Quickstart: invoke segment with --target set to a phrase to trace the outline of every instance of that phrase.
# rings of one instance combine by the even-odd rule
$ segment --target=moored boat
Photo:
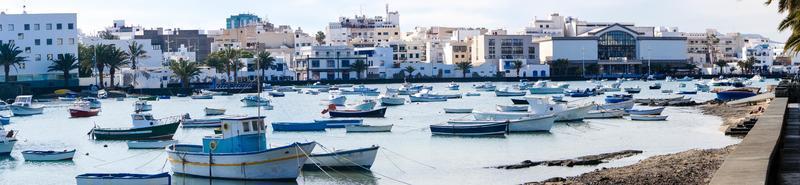
[[[213,108],[205,107],[204,110],[205,115],[208,116],[220,115],[224,115],[226,111],[226,109],[217,108]]]
[[[362,125],[363,123],[363,119],[315,119],[314,122],[319,123],[323,123],[325,124],[327,128],[344,128],[348,125]]]
[[[638,86],[634,86],[636,87],[630,87],[624,88],[624,91],[628,93],[633,94],[639,93],[641,92],[641,88]]]
[[[528,106],[524,105],[496,105],[496,110],[502,112],[521,112],[528,111]]]
[[[336,110],[335,107],[332,111],[330,108],[325,111],[323,111],[328,113],[330,117],[335,118],[339,117],[343,118],[348,117],[372,117],[376,118],[380,117],[384,117],[387,108],[385,107],[375,109],[371,110]]]
[[[615,94],[613,95],[605,96],[607,97],[603,100],[607,103],[617,103],[626,101],[634,99],[632,95],[622,94]]]
[[[386,125],[347,125],[345,126],[346,132],[391,132],[391,130],[393,126],[393,124],[390,124]]]
[[[757,95],[757,93],[759,89],[757,88],[734,88],[736,89],[732,89],[721,91],[716,93],[718,99],[722,101],[728,101],[741,99],[751,97]]]
[[[507,131],[508,124],[504,122],[497,123],[495,122],[485,124],[449,124],[451,123],[444,124],[430,125],[430,130],[433,135],[442,135],[465,136],[476,136],[499,135],[504,135]]]
[[[261,97],[257,95],[249,95],[240,100],[242,102],[245,104],[245,107],[250,107],[265,106],[269,106],[271,102],[270,101],[270,100],[263,97]]]
[[[697,94],[698,92],[698,90],[694,89],[682,89],[684,90],[679,90],[676,94],[688,95],[693,94]]]
[[[128,140],[127,145],[129,149],[163,149],[168,146],[171,145],[176,144],[179,142],[176,140],[138,140],[136,141],[129,141]]]
[[[516,105],[526,105],[528,104],[527,99],[526,100],[523,96],[523,98],[511,98],[512,103]]]
[[[171,139],[182,121],[181,116],[174,116],[162,119],[154,119],[152,115],[147,113],[136,113],[131,115],[132,119],[133,127],[129,128],[105,128],[95,127],[90,132],[95,139],[100,140],[146,140],[167,139]]]
[[[373,165],[379,148],[380,147],[374,145],[370,147],[348,150],[339,150],[327,153],[315,154],[311,154],[303,167],[304,170],[313,170],[321,168],[326,168],[350,170],[368,170]]]
[[[496,96],[499,97],[518,96],[524,96],[528,93],[524,91],[511,91],[510,88],[506,87],[507,88],[499,89],[498,89],[494,91]]]
[[[89,173],[83,174],[76,176],[77,185],[146,185],[167,185],[171,184],[171,175],[167,172],[157,174],[141,174],[119,173]]]
[[[283,92],[271,91],[267,93],[269,94],[269,95],[273,97],[285,97],[285,93]]]
[[[95,109],[91,108],[90,104],[88,101],[82,100],[78,100],[80,101],[76,101],[68,108],[71,117],[76,118],[97,116],[100,111],[100,109],[96,108]]]
[[[311,121],[313,122],[273,122],[271,123],[273,131],[323,131],[327,128],[327,124],[323,122],[317,122]]]
[[[661,88],[661,83],[654,83],[654,84],[649,86],[648,88],[652,90],[662,89]]]
[[[450,124],[479,124],[502,123],[506,123],[508,126],[508,132],[532,132],[549,131],[552,127],[556,119],[556,115],[537,115],[539,116],[524,117],[517,119],[493,120],[451,120],[447,122]]]
[[[547,84],[550,82],[546,81],[537,81],[535,84],[530,87],[527,88],[530,93],[533,94],[559,94],[564,93],[565,89],[570,86],[568,86],[568,84],[555,85],[551,85]]]
[[[146,101],[143,101],[139,100],[141,101],[136,101],[134,105],[134,111],[137,112],[144,112],[151,111],[153,106]]]
[[[8,106],[14,116],[29,116],[33,115],[42,114],[44,109],[44,107],[40,105],[36,105],[32,104],[33,99],[31,95],[21,95],[16,97],[15,102]]]
[[[630,109],[635,105],[634,100],[628,100],[626,101],[614,103],[608,103],[596,105],[594,106],[593,110],[608,110],[619,109],[623,110],[626,109]]]
[[[0,155],[8,155],[13,149],[15,144],[18,140],[16,138],[17,132],[14,130],[7,130],[2,127],[0,127]]]
[[[489,82],[484,82],[483,84],[475,85],[474,87],[476,91],[493,91],[497,88],[496,87],[493,83]]]
[[[634,109],[627,109],[624,111],[628,114],[633,115],[660,115],[663,111],[666,108],[662,107],[656,107],[652,108]]]
[[[154,96],[142,96],[137,98],[139,99],[137,100],[146,101],[158,101],[158,97]]]
[[[0,115],[0,125],[6,125],[10,124],[10,120],[11,118],[10,116]]]
[[[328,100],[328,103],[331,104],[338,106],[342,106],[345,105],[347,99],[345,96],[339,95],[331,94]]]
[[[662,121],[666,120],[668,116],[664,115],[630,115],[630,119],[632,120],[639,121]]]
[[[471,108],[444,108],[444,112],[447,113],[459,114],[466,113],[472,113],[473,109]]]
[[[448,85],[448,89],[453,90],[459,90],[460,87],[461,86],[453,82],[449,84]]]
[[[188,128],[201,128],[216,127],[220,127],[221,125],[221,118],[216,118],[196,119],[192,119],[189,114],[185,114],[181,120],[181,127]]]
[[[42,151],[28,150],[21,152],[23,156],[26,161],[56,161],[71,160],[76,152],[75,148],[71,150],[55,151]]]
[[[208,94],[204,94],[200,93],[202,94],[196,94],[191,96],[190,98],[193,99],[213,99],[213,95]]]
[[[625,110],[612,109],[610,110],[595,110],[589,111],[587,115],[586,114],[585,119],[600,119],[617,118],[621,118],[625,114]]]
[[[388,106],[401,105],[405,104],[406,99],[402,97],[400,97],[395,93],[392,93],[388,94],[384,94],[380,96],[379,100],[383,106]]]

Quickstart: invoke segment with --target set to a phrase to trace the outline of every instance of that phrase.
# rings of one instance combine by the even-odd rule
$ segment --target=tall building
[[[262,19],[255,15],[251,14],[239,14],[237,15],[233,15],[226,19],[226,29],[230,29],[241,28],[247,26],[251,24],[258,23],[262,21]]]
[[[371,47],[381,45],[393,40],[399,40],[401,37],[399,22],[399,12],[390,12],[387,4],[386,13],[386,17],[378,16],[370,18],[363,15],[357,15],[353,18],[344,17],[340,17],[338,22],[331,22],[326,28],[326,37],[325,42],[329,45],[345,45],[359,47]]]
[[[204,31],[200,30],[192,30],[170,29],[156,28],[158,29],[143,30],[141,35],[135,35],[134,39],[150,39],[153,45],[158,45],[163,52],[179,52],[181,47],[185,47],[188,52],[195,52],[197,61],[203,61],[207,58],[211,51],[211,46],[213,42],[213,38],[208,37]]]
[[[366,55],[361,55],[356,52],[353,47],[345,46],[310,46],[308,47],[303,47],[297,50],[295,59],[291,65],[294,66],[296,71],[298,80],[324,80],[347,79],[354,79],[358,78],[356,72],[352,70],[352,64],[359,61],[364,62],[368,61]]]
[[[248,25],[237,28],[221,30],[220,29],[219,34],[211,35],[214,40],[212,51],[217,51],[226,48],[237,48],[255,52],[266,49],[287,48],[295,48],[295,41],[296,33],[290,26],[286,25],[275,26],[274,24],[264,21],[262,22],[252,23]]]
[[[63,86],[63,81],[64,77],[62,72],[48,72],[48,68],[52,63],[52,61],[65,54],[71,54],[78,57],[78,45],[77,14],[73,13],[31,14],[7,14],[4,12],[0,12],[0,43],[12,43],[22,51],[21,57],[25,57],[25,61],[18,65],[10,71],[9,79],[5,79],[4,76],[0,75],[0,82],[20,82],[29,84],[33,87],[58,87]],[[78,85],[78,80],[77,76],[78,70],[70,71],[71,80],[68,85],[73,86]]]

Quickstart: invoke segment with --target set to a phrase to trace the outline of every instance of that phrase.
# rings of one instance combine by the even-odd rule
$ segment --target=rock
[[[545,183],[561,182],[567,181],[566,180],[566,179],[561,177],[555,177],[548,179],[542,182]]]
[[[549,166],[561,166],[572,167],[577,165],[580,166],[597,165],[612,160],[623,158],[642,153],[642,151],[638,150],[624,150],[622,151],[609,153],[605,153],[594,155],[590,155],[579,157],[575,159],[558,160],[542,161],[535,161],[525,160],[518,164],[506,165],[497,166],[492,168],[503,169],[518,169],[525,168],[542,165]]]

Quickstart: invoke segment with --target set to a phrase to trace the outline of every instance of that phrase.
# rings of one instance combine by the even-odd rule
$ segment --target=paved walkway
[[[779,183],[789,185],[800,185],[800,104],[792,103],[787,106],[786,124],[784,128],[782,141],[783,145],[780,151],[781,158],[779,167],[780,178]]]

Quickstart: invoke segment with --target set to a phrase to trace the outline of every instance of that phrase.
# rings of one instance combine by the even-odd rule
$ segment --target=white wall
[[[687,42],[684,40],[639,40],[637,50],[639,58],[643,60],[688,60],[687,46]]]
[[[78,33],[77,14],[73,13],[66,13],[64,14],[0,14],[0,24],[2,28],[0,32],[0,42],[7,43],[12,40],[19,49],[23,50],[22,57],[26,57],[26,62],[16,68],[10,69],[10,75],[19,75],[17,81],[56,80],[55,75],[62,74],[61,72],[47,72],[48,68],[52,63],[47,57],[52,55],[52,59],[57,59],[58,54],[72,54],[77,57],[78,49]],[[29,24],[29,30],[25,30],[25,24]],[[36,45],[34,41],[38,39],[40,44]],[[47,24],[51,24],[51,29],[47,29]],[[47,44],[47,39],[51,39],[51,44]],[[56,28],[60,23],[61,29]],[[76,69],[70,73],[77,73]],[[68,25],[73,25],[71,30]],[[38,30],[35,28],[38,23]]]
[[[550,61],[560,59],[567,59],[571,61],[588,60],[597,60],[597,40],[552,40],[552,41],[539,42],[539,58],[541,62]]]

